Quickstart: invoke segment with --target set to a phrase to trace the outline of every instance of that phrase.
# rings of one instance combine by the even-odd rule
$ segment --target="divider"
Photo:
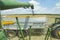
[[[23,40],[25,40],[24,37],[24,35],[20,26],[18,19],[18,17],[16,17],[16,21],[20,32]]]
[[[32,32],[31,27],[30,25],[29,32],[29,40],[31,40],[31,30]]]

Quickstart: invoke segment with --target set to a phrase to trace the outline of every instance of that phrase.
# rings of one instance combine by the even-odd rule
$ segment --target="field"
[[[44,40],[45,37],[42,35],[40,36],[31,36],[31,40]],[[19,40],[19,38],[17,37],[13,37],[15,38],[10,38],[10,40]],[[60,40],[60,39],[56,39],[51,37],[51,38],[48,39],[50,40]],[[28,36],[24,38],[26,39],[24,40],[29,40],[29,36]],[[21,38],[20,40],[22,40]]]

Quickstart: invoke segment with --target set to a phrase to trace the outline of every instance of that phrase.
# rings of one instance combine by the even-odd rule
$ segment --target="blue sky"
[[[46,13],[49,14],[47,13],[54,14],[60,14],[60,0],[16,0],[16,1],[20,2],[18,1],[23,2],[27,2],[34,4],[35,8],[34,6],[35,10],[34,8],[35,13],[44,13],[42,14]],[[20,9],[22,14],[23,12],[26,13],[30,13],[29,11],[31,10],[28,10],[28,12],[26,12],[27,9],[23,11],[21,10],[24,10],[19,8],[17,9],[13,9],[13,11],[11,10],[5,10],[1,12],[4,13],[8,13],[8,12],[12,13],[16,13],[17,10],[17,13],[21,13],[19,11]],[[34,3],[32,3],[32,2],[33,2]]]
[[[55,6],[56,2],[60,1],[60,0],[34,0],[38,2],[39,2],[42,7],[53,8]],[[31,0],[16,0],[18,1],[25,2],[29,2]]]
[[[45,7],[50,8],[54,7],[57,1],[55,0],[39,0],[37,1],[41,3],[41,6]]]

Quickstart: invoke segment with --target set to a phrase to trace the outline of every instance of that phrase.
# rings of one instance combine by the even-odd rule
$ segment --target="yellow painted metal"
[[[58,34],[60,37],[60,31],[59,29]]]
[[[12,21],[2,21],[2,25],[6,25],[13,24],[15,23]]]

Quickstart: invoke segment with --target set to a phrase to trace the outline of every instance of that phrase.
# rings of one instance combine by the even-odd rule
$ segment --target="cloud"
[[[24,14],[29,13],[27,14],[31,13],[30,10],[32,9],[27,9],[21,8],[18,8],[14,9],[4,10],[0,13],[5,14]]]
[[[60,2],[58,2],[57,4],[56,2],[56,7],[60,8]]]
[[[53,13],[60,14],[60,1],[58,2],[57,2],[55,6],[52,10]]]
[[[44,8],[40,6],[40,3],[34,0],[32,0],[28,2],[34,5],[34,11],[35,13],[39,13],[44,11],[48,8]]]

